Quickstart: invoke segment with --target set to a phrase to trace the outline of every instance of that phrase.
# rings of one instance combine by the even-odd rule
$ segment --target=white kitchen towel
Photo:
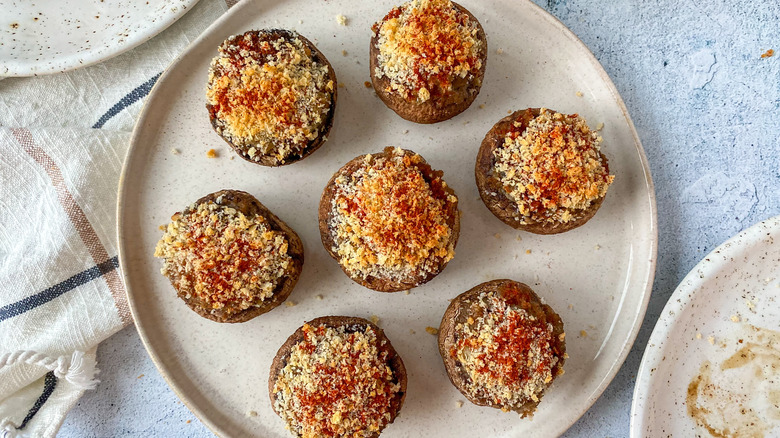
[[[97,65],[67,73],[31,78],[7,78],[0,81],[0,437],[54,437],[66,415],[84,391],[96,387],[99,364],[94,363],[97,344],[132,322],[118,266],[116,240],[116,199],[120,172],[132,129],[143,101],[162,72],[179,53],[235,1],[231,0],[203,0],[166,31],[136,49]]]

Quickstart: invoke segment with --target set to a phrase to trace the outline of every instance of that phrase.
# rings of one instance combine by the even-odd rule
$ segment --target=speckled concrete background
[[[645,344],[666,301],[687,272],[714,247],[746,227],[780,213],[780,55],[763,59],[760,55],[770,49],[780,52],[780,2],[759,0],[701,0],[680,2],[676,0],[615,0],[608,2],[589,0],[535,0],[577,34],[601,62],[626,102],[650,161],[658,198],[659,250],[655,284],[645,320],[630,356],[603,396],[564,436],[601,436],[624,437],[629,436],[629,414],[635,378]],[[60,433],[62,437],[109,436],[210,436],[210,432],[198,422],[162,380],[144,350],[132,326],[100,345],[98,352],[102,383],[96,391],[87,393],[67,419]]]

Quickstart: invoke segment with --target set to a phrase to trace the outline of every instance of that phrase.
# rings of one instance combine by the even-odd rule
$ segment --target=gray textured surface
[[[645,344],[665,303],[681,279],[706,253],[737,232],[761,220],[780,214],[780,55],[763,59],[759,56],[771,47],[780,52],[780,3],[757,0],[724,0],[674,1],[616,0],[609,2],[590,0],[536,0],[578,35],[600,60],[626,102],[649,158],[657,191],[660,239],[656,280],[645,320],[631,354],[605,394],[564,436],[628,436],[630,407],[634,380]],[[132,326],[99,345],[98,354],[102,383],[96,391],[87,394],[67,419],[59,436],[206,436],[210,435],[165,384],[146,355]]]

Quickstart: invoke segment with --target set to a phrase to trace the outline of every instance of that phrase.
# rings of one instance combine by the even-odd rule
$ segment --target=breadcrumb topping
[[[278,375],[273,390],[275,395],[274,408],[285,421],[289,430],[298,436],[306,438],[325,437],[370,437],[387,425],[393,417],[391,410],[394,399],[399,396],[401,386],[389,365],[389,352],[383,348],[385,341],[380,341],[374,329],[369,326],[363,331],[341,327],[335,328],[322,325],[314,327],[306,323],[303,327],[304,339],[293,347],[285,366]]]
[[[155,250],[154,256],[165,260],[161,272],[172,280],[178,291],[187,291],[186,299],[190,299],[193,294],[205,309],[220,309],[237,312],[255,306],[261,306],[265,300],[271,297],[278,284],[287,273],[292,259],[288,252],[288,241],[283,233],[272,230],[263,216],[248,217],[236,209],[220,205],[219,197],[216,202],[210,201],[191,206],[183,212],[174,214]]]
[[[522,123],[518,120],[504,137],[503,144],[494,151],[494,168],[506,192],[517,204],[521,223],[566,223],[581,218],[594,201],[604,197],[614,178],[600,152],[601,136],[589,129],[584,119],[575,114],[567,115],[551,112],[543,108],[540,115],[529,122],[525,130],[521,131]]]
[[[454,257],[454,244],[451,240],[453,230],[448,223],[448,211],[457,214],[457,197],[446,193],[446,184],[439,175],[428,181],[418,166],[425,163],[421,156],[398,148],[386,148],[386,156],[373,157],[367,154],[358,168],[350,174],[342,174],[336,177],[329,224],[334,233],[334,252],[339,256],[341,265],[351,274],[365,278],[371,276],[402,281],[426,273],[438,273],[442,265]]]
[[[378,77],[387,77],[390,82],[390,89],[408,99],[422,102],[448,95],[453,89],[453,81],[457,78],[466,78],[470,81],[478,77],[487,47],[479,37],[479,24],[465,12],[456,8],[450,0],[412,0],[392,10],[372,28],[377,35],[378,65],[374,74]]]
[[[479,295],[475,311],[482,315],[456,325],[456,345],[450,351],[450,355],[459,362],[461,367],[468,376],[465,389],[472,397],[491,400],[494,404],[505,409],[514,409],[529,401],[537,402],[554,377],[553,371],[559,360],[553,347],[554,327],[534,317],[522,308],[509,302],[496,291],[485,291]],[[516,289],[513,293],[522,293]]]
[[[282,165],[289,156],[302,153],[312,140],[317,138],[326,123],[333,101],[334,82],[329,78],[329,68],[325,63],[315,61],[311,50],[295,32],[292,38],[282,37],[271,41],[269,33],[261,31],[229,37],[219,48],[219,55],[212,60],[209,73],[207,100],[212,118],[216,120],[216,130],[224,137],[240,149],[252,160],[258,161],[264,156],[271,156]]]

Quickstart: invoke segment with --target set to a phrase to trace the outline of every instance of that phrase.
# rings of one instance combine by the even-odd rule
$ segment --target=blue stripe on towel
[[[118,268],[118,256],[114,257],[100,264],[79,273],[41,292],[5,306],[0,307],[0,322],[24,313],[48,302],[73,289],[100,277],[106,273]]]
[[[36,415],[39,410],[52,394],[56,386],[58,380],[53,371],[49,371],[45,376],[44,384],[44,388],[42,393],[28,413],[19,427],[18,430],[24,429],[29,421]]]
[[[139,100],[148,95],[154,85],[161,75],[162,71],[141,85],[134,89],[129,93],[123,97],[104,114],[99,119],[92,127],[94,129],[99,129],[103,127],[106,122],[127,107]]]

